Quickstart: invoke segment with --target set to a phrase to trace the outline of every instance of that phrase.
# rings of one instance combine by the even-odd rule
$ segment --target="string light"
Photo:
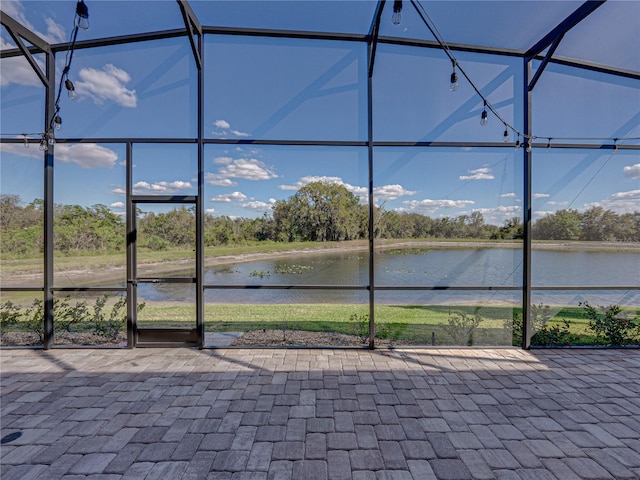
[[[401,23],[401,13],[403,5],[402,4],[402,0],[394,0],[393,11],[392,22],[395,27]]]
[[[521,144],[520,141],[520,136],[519,134],[516,142],[515,145],[515,150],[519,150]]]
[[[48,150],[48,144],[47,135],[45,134],[43,134],[39,144],[39,150],[45,152],[49,151]]]
[[[528,154],[529,153],[532,151],[532,143],[530,139],[529,142],[527,142],[526,150]]]
[[[458,87],[458,75],[456,71],[457,62],[453,59],[452,60],[451,59],[452,63],[453,70],[450,77],[450,90],[452,91],[456,91]]]
[[[618,153],[618,146],[617,141],[618,143],[618,138],[615,138],[614,141],[614,149],[613,153],[616,154]]]
[[[550,152],[551,150],[551,142],[552,138],[549,138],[548,141],[547,145],[546,149],[547,147],[547,152]]]
[[[62,121],[61,117],[59,115],[55,115],[54,118],[55,129],[58,130],[60,130],[61,129]]]
[[[83,0],[77,2],[76,10],[75,25],[80,28],[84,30],[89,30],[89,16],[88,9],[86,5]]]
[[[29,148],[29,143],[28,138],[26,134],[23,135],[24,146],[25,148]]]
[[[484,126],[487,124],[488,120],[488,116],[486,108],[487,107],[487,103],[488,102],[484,101],[484,108],[481,115],[481,119],[480,123],[483,127]]]
[[[72,81],[71,80],[67,78],[65,81],[65,86],[68,92],[68,96],[71,100],[75,100],[77,97],[77,93],[75,92],[75,88]]]
[[[464,70],[459,64],[429,15],[418,0],[411,0],[411,3],[424,23],[452,63],[453,69],[450,81],[450,87],[451,91],[455,91],[458,86],[458,75],[456,71],[456,66],[464,77],[465,77],[476,93],[484,102],[486,108],[505,125],[505,130],[503,139],[506,144],[509,139],[509,129],[513,131],[518,137],[516,148],[519,148],[520,135],[524,141],[532,141],[540,137],[533,135],[525,134],[519,131],[505,120],[501,116],[497,111],[487,100]],[[595,140],[610,141],[614,141],[614,151],[617,151],[617,140],[638,140],[638,138],[632,137],[620,139],[602,138],[554,137],[557,140],[564,140],[591,141]]]

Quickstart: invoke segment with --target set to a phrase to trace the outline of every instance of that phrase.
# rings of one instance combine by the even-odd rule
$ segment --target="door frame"
[[[127,318],[128,347],[195,347],[202,348],[204,343],[203,294],[202,270],[199,266],[203,257],[198,239],[201,234],[199,218],[201,214],[197,195],[180,196],[144,195],[129,195],[127,203]],[[137,266],[137,204],[167,204],[195,206],[195,238],[194,277],[138,277]],[[137,322],[137,291],[138,283],[193,283],[196,287],[196,321],[194,328],[139,328]]]

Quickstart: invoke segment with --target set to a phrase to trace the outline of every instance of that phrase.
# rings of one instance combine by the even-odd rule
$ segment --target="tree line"
[[[204,242],[207,247],[235,244],[248,244],[267,241],[281,242],[310,241],[316,242],[366,239],[369,235],[369,212],[367,206],[361,204],[359,198],[342,185],[326,182],[313,182],[304,186],[289,198],[275,202],[271,213],[258,218],[236,218],[206,214],[204,220]],[[523,226],[519,217],[510,218],[500,226],[486,223],[480,211],[454,217],[433,218],[417,213],[389,211],[377,206],[373,213],[373,237],[388,239],[430,238],[453,239],[522,239]],[[124,219],[104,205],[97,204],[90,207],[75,205],[54,205],[54,243],[56,251],[64,253],[123,251],[126,247],[126,227]],[[595,206],[583,212],[573,209],[560,210],[535,221],[532,226],[533,238],[539,240],[567,240],[640,242],[640,212],[621,214]],[[4,256],[27,258],[43,251],[43,201],[38,199],[24,206],[18,195],[2,194],[0,198],[0,215],[1,251]],[[154,250],[162,250],[172,247],[190,247],[194,245],[195,225],[194,208],[180,207],[164,213],[138,212],[138,246]]]

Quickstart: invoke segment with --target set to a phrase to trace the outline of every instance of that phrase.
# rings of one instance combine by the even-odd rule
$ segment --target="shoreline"
[[[320,255],[330,253],[368,252],[368,242],[357,241],[340,244],[320,245],[308,248],[300,248],[283,251],[247,252],[223,255],[205,255],[204,266],[208,268],[262,260],[268,260],[293,256]],[[125,287],[126,267],[124,263],[119,265],[99,263],[92,264],[92,259],[103,260],[99,255],[94,257],[86,257],[90,262],[83,268],[57,269],[54,275],[66,278],[57,284],[58,287],[80,285],[84,286],[103,285],[110,280]],[[392,240],[377,240],[373,250],[380,251],[405,248],[424,249],[457,249],[486,248],[518,249],[522,248],[522,242],[514,242],[419,240],[396,241]],[[532,251],[566,251],[620,253],[640,253],[640,243],[590,242],[548,242],[532,243]],[[41,271],[27,270],[7,273],[0,272],[0,282],[3,286],[20,287],[32,287],[43,281]],[[141,261],[139,265],[144,268],[144,276],[164,275],[183,270],[194,261],[186,258],[176,260],[148,262]]]

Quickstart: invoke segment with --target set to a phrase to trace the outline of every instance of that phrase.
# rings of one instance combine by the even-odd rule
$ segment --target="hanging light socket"
[[[486,100],[484,103],[484,108],[481,115],[481,119],[480,123],[483,127],[484,126],[487,124],[488,120],[488,114],[486,109],[487,105]]]
[[[25,148],[29,148],[29,143],[28,138],[26,134],[23,135],[24,146]]]
[[[75,92],[75,88],[73,83],[68,77],[65,81],[65,86],[68,92],[68,95],[71,100],[75,100],[77,97],[77,93]]]
[[[81,0],[77,2],[76,11],[76,26],[84,30],[89,30],[89,19],[88,6],[83,2],[85,1]]]
[[[515,149],[518,150],[519,150],[519,149],[521,145],[520,139],[518,135],[518,138],[515,144]]]
[[[458,87],[458,75],[455,68],[456,68],[456,62],[452,60],[453,70],[450,77],[450,91],[456,91]]]
[[[61,129],[62,121],[61,117],[58,115],[57,114],[54,118],[55,129],[58,130],[60,130]]]
[[[401,23],[401,13],[403,5],[402,4],[402,0],[394,0],[393,11],[392,22],[395,27]]]
[[[507,127],[505,124],[505,129],[503,135],[503,141],[504,143],[508,143],[509,139],[509,132]]]

